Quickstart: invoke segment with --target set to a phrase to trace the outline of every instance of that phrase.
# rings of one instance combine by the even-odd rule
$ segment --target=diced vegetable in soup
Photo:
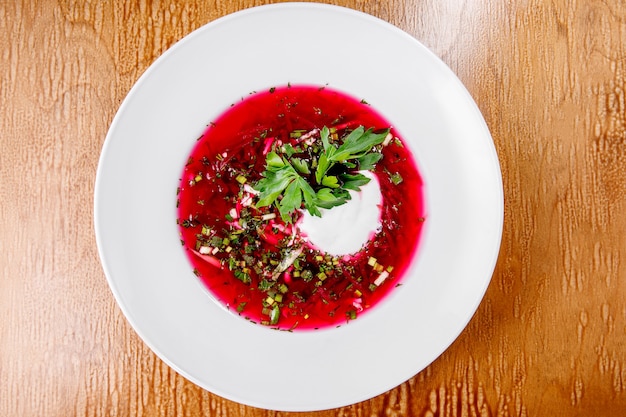
[[[411,154],[397,131],[367,103],[326,87],[288,85],[249,95],[234,105],[212,123],[198,140],[184,167],[177,198],[178,220],[182,244],[194,271],[218,301],[251,322],[284,330],[299,330],[335,327],[355,319],[372,308],[400,284],[415,255],[424,219],[422,181]]]

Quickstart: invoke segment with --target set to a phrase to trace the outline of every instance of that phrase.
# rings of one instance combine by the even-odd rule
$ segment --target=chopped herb
[[[307,282],[311,281],[312,277],[313,279],[313,275],[312,271],[311,271],[307,269],[307,270],[302,271],[301,276],[304,281]]]
[[[234,276],[241,281],[246,284],[249,284],[251,281],[250,275],[244,272],[242,271],[244,270],[234,270],[233,273]]]
[[[274,282],[270,281],[266,279],[264,279],[260,281],[258,286],[259,290],[264,291],[266,291],[273,287]]]
[[[179,224],[183,226],[181,227],[188,228],[194,227],[196,226],[196,222],[194,220],[190,219],[185,219]]]
[[[361,187],[369,182],[369,178],[359,173],[353,172],[356,165],[352,161],[365,168],[370,169],[382,158],[382,154],[374,150],[375,146],[381,144],[387,136],[389,129],[377,134],[371,129],[365,130],[364,126],[360,126],[343,137],[339,146],[331,142],[331,133],[328,127],[322,128],[317,139],[322,145],[310,148],[314,154],[306,155],[308,159],[303,156],[296,156],[293,146],[284,146],[280,154],[275,150],[267,153],[264,177],[253,186],[260,193],[256,206],[261,207],[276,205],[283,221],[290,222],[294,212],[303,206],[312,215],[321,216],[320,208],[330,208],[346,203],[350,198],[348,190],[358,191]],[[329,174],[332,170],[342,172],[339,176]]]
[[[398,172],[391,174],[390,177],[391,180],[394,185],[397,185],[403,182],[403,178],[402,177]]]
[[[275,325],[278,323],[280,315],[280,307],[277,305],[279,304],[275,304],[271,311],[270,316],[270,323],[271,325]]]

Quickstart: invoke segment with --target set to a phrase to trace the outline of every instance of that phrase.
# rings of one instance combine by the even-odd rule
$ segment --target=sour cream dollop
[[[350,255],[357,252],[381,230],[381,218],[382,196],[379,182],[376,175],[368,170],[359,172],[371,179],[359,191],[350,191],[351,199],[345,204],[329,209],[321,209],[322,217],[312,216],[306,210],[298,225],[303,237],[311,244],[320,250],[334,256]]]

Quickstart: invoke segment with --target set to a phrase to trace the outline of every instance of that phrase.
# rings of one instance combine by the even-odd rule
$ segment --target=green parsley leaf
[[[322,179],[321,184],[327,187],[334,188],[338,188],[341,186],[338,182],[338,178],[335,176],[324,176]]]
[[[372,128],[366,130],[361,125],[342,138],[331,138],[331,130],[325,126],[319,131],[318,142],[309,147],[308,151],[289,143],[268,153],[266,157],[266,166],[261,179],[253,186],[259,193],[256,207],[275,205],[284,221],[290,222],[292,213],[304,207],[311,215],[321,216],[320,208],[328,209],[343,204],[350,199],[349,190],[357,191],[371,180],[356,170],[372,170],[384,155],[375,147],[384,141],[390,129],[375,134]],[[302,134],[299,130],[299,135],[290,135],[291,139],[297,140]]]
[[[371,179],[362,174],[358,173],[356,174],[344,174],[340,175],[340,179],[342,180],[344,189],[359,191],[362,186],[368,183]]]
[[[383,157],[382,153],[376,152],[374,153],[369,153],[362,156],[357,159],[358,165],[360,170],[368,171],[373,170],[377,162]]]
[[[344,142],[329,158],[333,161],[341,161],[360,158],[373,147],[383,142],[389,131],[387,130],[377,134],[372,131],[372,128],[364,132],[364,127],[360,126],[347,136]]]
[[[321,188],[316,195],[317,199],[316,202],[317,206],[322,208],[329,209],[343,204],[350,199],[350,193],[346,190],[332,190],[328,188]]]
[[[286,144],[285,146],[284,144],[284,148],[286,156],[289,158],[296,152],[292,145],[290,144]]]
[[[332,164],[328,157],[328,151],[323,152],[318,159],[317,166],[315,175],[315,179],[318,184],[321,183],[322,179],[327,171],[331,168]]]
[[[284,160],[276,153],[272,151],[273,152],[269,152],[266,158],[266,164],[268,168],[271,167],[283,167],[285,164]]]
[[[297,181],[292,181],[286,189],[281,200],[279,204],[279,211],[284,221],[288,221],[290,213],[300,208],[302,204],[302,193],[300,185]]]
[[[307,162],[301,158],[293,157],[290,161],[291,163],[298,172],[302,174],[310,174],[310,170]]]
[[[260,192],[259,199],[257,203],[257,207],[269,206],[281,195],[298,174],[295,171],[291,165],[287,165],[277,168],[274,166],[270,166],[268,162],[268,168],[265,172],[265,178],[262,179],[257,183],[255,188]]]

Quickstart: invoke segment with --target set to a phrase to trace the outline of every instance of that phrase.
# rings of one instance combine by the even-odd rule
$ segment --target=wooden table
[[[626,14],[623,0],[497,1],[344,0],[336,3],[370,13],[402,28],[430,48],[458,74],[481,109],[494,138],[502,167],[506,205],[503,240],[499,259],[489,290],[469,326],[445,353],[420,374],[383,395],[346,408],[306,414],[332,416],[626,416]],[[0,416],[257,416],[288,415],[239,405],[202,390],[174,372],[147,348],[126,322],[107,285],[97,253],[93,229],[93,188],[99,153],[112,118],[134,82],[158,56],[189,32],[219,17],[264,1],[37,1],[12,0],[0,2],[0,144],[0,268]]]

